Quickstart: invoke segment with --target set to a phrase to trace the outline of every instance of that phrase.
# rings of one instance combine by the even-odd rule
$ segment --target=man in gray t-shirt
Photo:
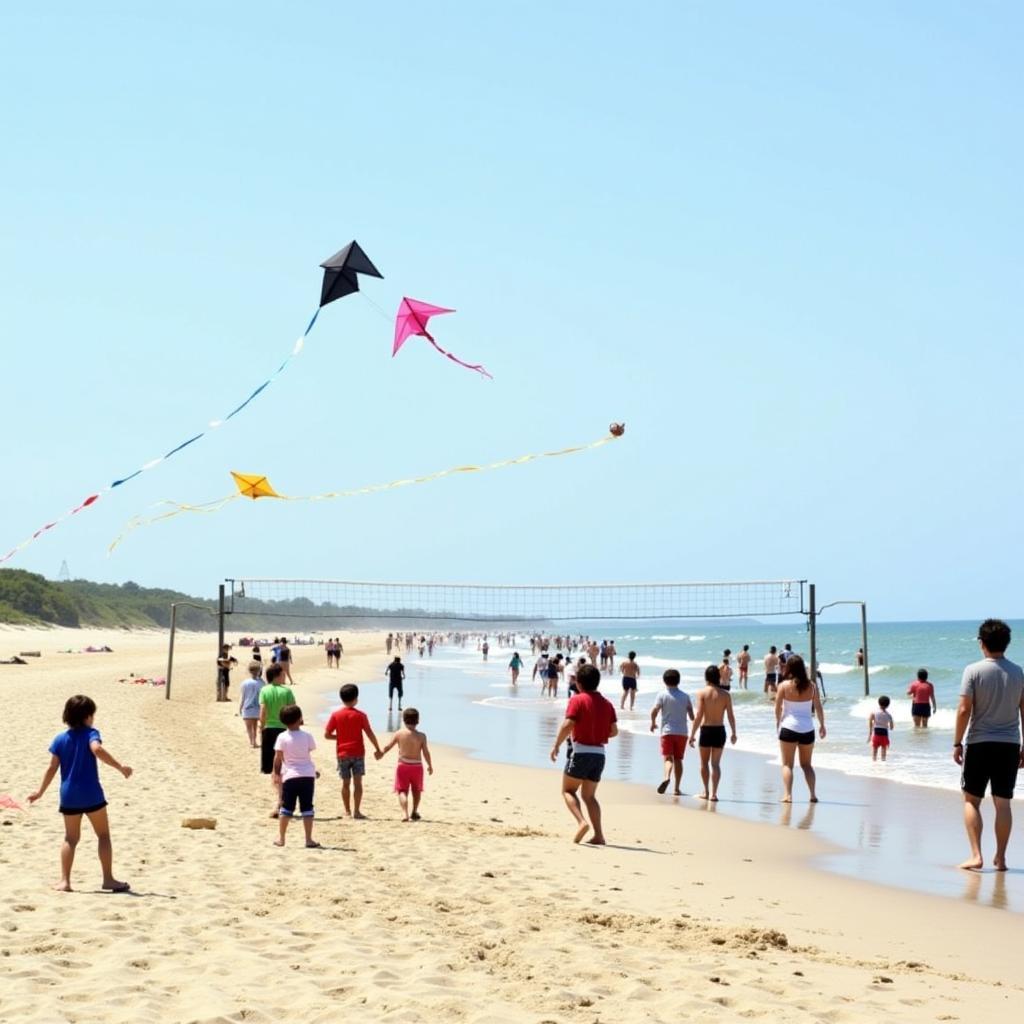
[[[980,870],[984,863],[981,851],[982,820],[979,808],[990,784],[995,810],[996,851],[993,863],[997,870],[1006,871],[1006,850],[1012,826],[1011,802],[1019,768],[1024,767],[1021,745],[1021,721],[1024,714],[1024,669],[1004,657],[1012,635],[1009,627],[1000,620],[988,619],[979,626],[978,639],[984,659],[967,666],[963,674],[956,720],[953,759],[961,767],[965,825],[972,855],[959,866],[971,870]]]
[[[675,777],[674,795],[681,795],[680,789],[688,729],[688,721],[694,719],[694,713],[690,697],[679,689],[680,675],[677,670],[669,669],[662,675],[666,687],[656,698],[651,714],[650,732],[656,731],[659,712],[661,716],[661,750],[664,761],[664,778],[657,788],[659,795],[667,790],[673,772]]]

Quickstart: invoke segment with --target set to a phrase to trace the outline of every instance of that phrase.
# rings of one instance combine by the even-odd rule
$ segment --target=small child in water
[[[61,851],[61,878],[56,888],[61,891],[71,892],[71,874],[76,848],[81,836],[82,816],[87,817],[98,839],[99,857],[103,874],[102,889],[114,892],[124,892],[130,889],[129,883],[114,879],[112,871],[112,852],[105,796],[99,780],[98,760],[119,771],[126,780],[133,774],[132,768],[122,765],[104,749],[100,733],[93,725],[97,706],[88,696],[76,695],[66,701],[62,719],[69,728],[54,739],[49,748],[51,760],[38,789],[27,798],[33,804],[41,798],[59,770],[61,776],[59,809],[64,818],[65,836]]]
[[[423,764],[426,763],[428,774],[433,774],[432,762],[425,734],[418,730],[419,712],[414,707],[403,710],[403,728],[396,732],[388,744],[375,755],[378,760],[397,745],[398,751],[394,790],[397,794],[405,822],[420,820],[419,807],[424,781]],[[412,809],[410,814],[407,794],[412,791]]]
[[[872,760],[877,761],[879,751],[881,751],[881,759],[884,763],[887,758],[887,750],[890,745],[890,732],[894,727],[894,721],[892,716],[887,710],[890,705],[890,697],[883,695],[878,698],[879,710],[872,712],[868,721],[868,741],[872,747]]]

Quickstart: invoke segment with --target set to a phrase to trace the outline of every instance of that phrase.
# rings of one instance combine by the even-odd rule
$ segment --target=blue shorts
[[[564,773],[572,778],[596,783],[600,782],[606,758],[605,754],[578,752],[573,750],[566,765]]]
[[[337,757],[337,771],[342,780],[346,781],[350,780],[352,776],[360,777],[365,775],[365,757]]]

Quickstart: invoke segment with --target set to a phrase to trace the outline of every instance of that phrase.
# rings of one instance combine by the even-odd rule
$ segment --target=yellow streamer
[[[416,477],[408,478],[347,490],[307,496],[284,495],[275,491],[265,476],[232,473],[239,490],[233,494],[203,504],[186,504],[167,500],[157,503],[154,508],[169,507],[168,511],[152,516],[137,515],[128,521],[120,535],[108,546],[109,555],[129,533],[142,526],[150,525],[184,513],[211,513],[244,496],[255,499],[265,497],[288,501],[322,501],[363,495],[432,481],[457,474],[486,472],[548,458],[560,457],[601,447],[614,441],[622,434],[610,434],[596,441],[561,449],[522,455],[487,464],[457,466]],[[257,488],[252,485],[255,480],[261,482]]]

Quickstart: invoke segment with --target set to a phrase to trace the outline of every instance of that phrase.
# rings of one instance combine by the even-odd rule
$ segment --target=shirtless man
[[[598,645],[595,641],[591,640],[588,646],[587,651],[591,664],[597,667],[597,662],[599,650]]]
[[[777,691],[779,667],[779,659],[776,646],[772,645],[764,660],[765,679],[764,684],[764,694],[773,694]]]
[[[740,688],[744,690],[748,689],[749,675],[749,668],[751,657],[749,650],[749,645],[745,644],[742,649],[737,658],[739,673],[739,680]]]
[[[615,670],[615,660],[617,653],[614,640],[609,640],[606,652],[608,661],[608,671],[613,673]]]
[[[622,697],[619,710],[625,710],[627,695],[630,702],[630,711],[634,708],[636,698],[638,681],[640,674],[640,666],[635,662],[636,652],[630,650],[627,660],[620,663],[620,669],[622,676]]]
[[[721,687],[726,690],[731,690],[731,682],[733,670],[730,664],[731,649],[724,649],[723,654],[722,661],[719,666],[720,682]]]
[[[705,671],[706,686],[696,696],[696,714],[689,743],[692,748],[699,742],[701,765],[700,771],[704,790],[697,798],[716,802],[721,774],[720,763],[726,740],[725,718],[728,719],[731,732],[731,743],[735,744],[737,739],[736,726],[731,695],[721,685],[721,680],[718,666],[711,665]]]

